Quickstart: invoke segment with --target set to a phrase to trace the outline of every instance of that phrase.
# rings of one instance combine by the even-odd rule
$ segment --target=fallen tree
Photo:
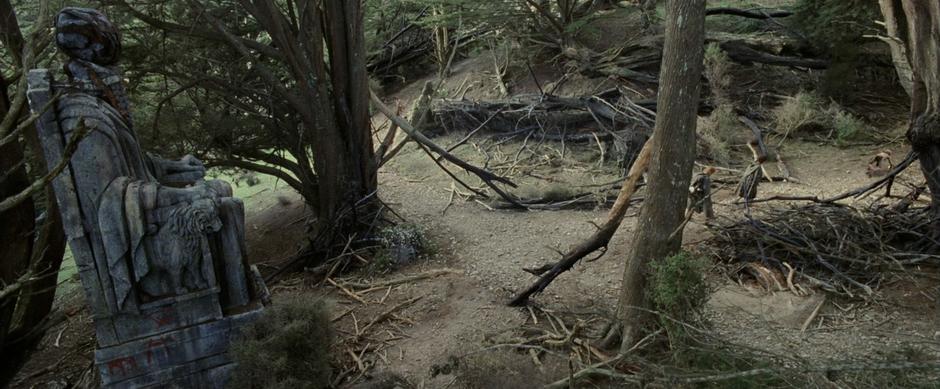
[[[663,35],[653,35],[631,41],[620,47],[602,52],[597,52],[585,47],[570,47],[562,51],[562,56],[569,61],[568,66],[578,73],[592,77],[613,77],[646,83],[657,83],[656,73],[662,60]],[[799,40],[784,36],[768,35],[740,35],[725,33],[709,33],[706,37],[706,43],[715,43],[728,53],[729,59],[739,64],[750,65],[756,63],[777,66],[788,66],[815,69],[826,69],[829,64],[828,60],[817,58],[808,58],[803,56],[803,45]]]
[[[782,10],[768,10],[760,8],[750,9],[744,9],[725,7],[717,7],[706,10],[706,16],[722,15],[735,16],[756,19],[767,19],[787,17],[794,15],[793,11]]]

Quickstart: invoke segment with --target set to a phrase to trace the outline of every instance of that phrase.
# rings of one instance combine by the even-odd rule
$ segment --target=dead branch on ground
[[[509,306],[522,306],[527,304],[530,297],[542,291],[556,278],[562,273],[570,269],[579,261],[588,255],[599,250],[605,250],[611,239],[623,220],[630,203],[630,199],[636,190],[638,182],[647,168],[650,158],[652,143],[650,138],[644,145],[632,166],[613,207],[610,211],[606,220],[591,237],[569,250],[560,261],[552,265],[546,265],[541,268],[541,277],[527,289],[517,295],[509,302]]]
[[[501,189],[496,183],[502,183],[514,188],[518,186],[510,180],[494,174],[488,171],[472,165],[462,160],[435,143],[405,120],[397,115],[392,109],[385,105],[374,92],[370,94],[373,104],[390,120],[417,142],[450,162],[477,176],[489,187],[505,200],[516,205],[523,210],[524,208],[515,198]],[[463,185],[474,192],[479,192],[468,186],[448,172],[448,174]],[[445,171],[448,171],[442,166],[438,163]]]

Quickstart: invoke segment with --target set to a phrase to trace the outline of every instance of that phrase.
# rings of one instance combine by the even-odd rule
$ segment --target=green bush
[[[819,49],[828,51],[846,44],[861,41],[864,35],[879,31],[874,21],[883,20],[877,1],[865,0],[799,0],[794,9],[795,15],[787,19],[792,22],[813,43],[820,46]]]
[[[730,89],[732,82],[731,72],[732,63],[727,54],[721,48],[718,43],[711,43],[706,46],[704,58],[705,66],[705,72],[712,95],[714,105],[726,104],[730,102]]]
[[[243,328],[240,338],[232,344],[231,354],[238,365],[228,386],[235,389],[280,388],[303,388],[316,389],[329,387],[331,372],[329,352],[332,340],[332,335],[326,303],[322,299],[299,296],[283,297],[265,311],[263,318]]]
[[[652,263],[648,293],[653,309],[660,313],[660,324],[665,331],[673,347],[682,343],[685,336],[685,331],[682,323],[697,321],[709,297],[710,289],[705,277],[708,265],[706,261],[687,252],[680,253]]]
[[[867,132],[868,126],[859,118],[841,109],[834,105],[829,108],[832,116],[832,127],[835,133],[837,142],[843,142],[857,138]]]

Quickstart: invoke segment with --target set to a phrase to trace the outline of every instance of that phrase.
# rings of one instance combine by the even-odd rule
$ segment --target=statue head
[[[119,31],[107,18],[103,13],[93,9],[69,7],[60,11],[56,18],[55,24],[56,32],[56,45],[71,58],[83,60],[103,66],[113,65],[118,61],[121,48]]]

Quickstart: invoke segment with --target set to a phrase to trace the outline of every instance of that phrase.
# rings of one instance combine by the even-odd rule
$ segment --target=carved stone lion
[[[218,212],[218,203],[209,197],[171,208],[166,214],[166,219],[152,240],[153,249],[158,260],[151,261],[149,271],[142,283],[145,292],[153,297],[172,294],[178,295],[209,287],[210,274],[213,270],[209,261],[210,251],[208,244],[207,234],[218,232],[223,227]]]

